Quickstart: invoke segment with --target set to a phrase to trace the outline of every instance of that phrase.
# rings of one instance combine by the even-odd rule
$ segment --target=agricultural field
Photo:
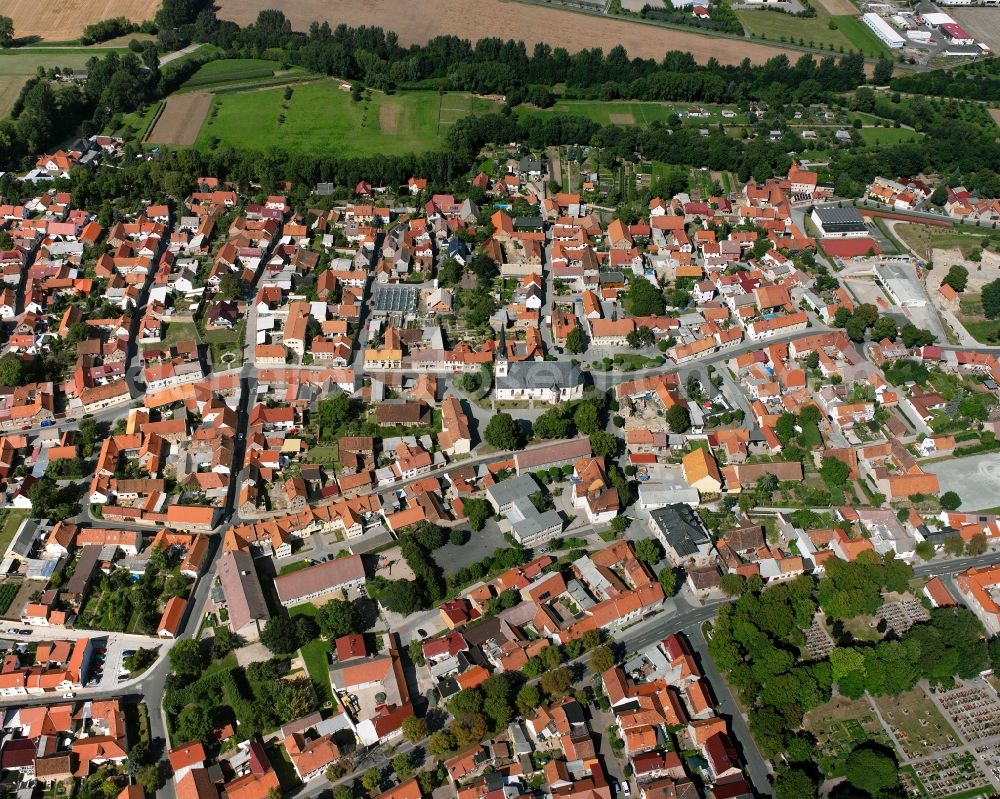
[[[977,40],[986,43],[994,53],[1000,48],[1000,9],[992,8],[948,8],[948,12],[955,20],[969,31]]]
[[[774,41],[785,41],[841,51],[859,50],[869,57],[884,54],[885,50],[871,32],[849,14],[833,16],[822,5],[818,5],[816,17],[795,17],[789,14],[765,9],[737,9],[735,12],[747,33],[759,38]],[[831,18],[836,28],[830,28]]]
[[[181,90],[201,90],[212,87],[264,78],[270,78],[279,70],[281,65],[274,61],[255,59],[227,59],[225,60],[211,61],[205,64],[182,85]]]
[[[146,143],[186,146],[195,144],[204,120],[212,105],[213,97],[209,93],[192,92],[174,95],[168,98],[161,113],[146,138]]]
[[[260,150],[278,144],[296,151],[308,153],[334,153],[350,156],[403,152],[420,152],[437,146],[450,125],[466,114],[496,108],[493,102],[461,93],[441,95],[435,92],[412,92],[389,95],[373,92],[357,103],[336,81],[319,81],[290,87],[291,96],[285,100],[286,89],[270,89],[219,95],[215,97],[209,117],[197,137],[196,145],[204,149],[215,139],[221,145]]]
[[[598,46],[608,49],[614,44],[621,44],[631,56],[660,59],[667,50],[688,51],[701,64],[714,56],[720,63],[739,64],[745,57],[758,64],[785,51],[781,46],[730,40],[630,21],[589,15],[537,5],[495,0],[423,0],[420,14],[412,14],[412,4],[406,0],[342,0],[334,6],[322,0],[297,0],[281,7],[295,30],[306,30],[312,21],[326,19],[333,25],[341,23],[351,26],[379,26],[398,33],[401,44],[424,43],[437,36],[453,35],[474,41],[491,37],[525,41],[529,52],[535,44],[543,41],[555,47],[563,47],[572,53]],[[260,11],[274,6],[273,0],[218,0],[219,17],[245,25],[255,21]]]
[[[77,39],[87,25],[102,20],[122,16],[138,23],[153,17],[161,4],[161,0],[89,0],[72,2],[65,0],[3,0],[2,12],[13,19],[16,37],[35,37],[52,41],[68,41]]]

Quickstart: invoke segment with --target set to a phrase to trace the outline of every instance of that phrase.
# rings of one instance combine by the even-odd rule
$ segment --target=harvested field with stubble
[[[977,40],[986,43],[995,52],[1000,49],[1000,8],[948,8],[947,12],[960,24],[968,30]]]
[[[3,14],[12,17],[16,36],[21,37],[37,36],[44,40],[67,41],[79,38],[85,26],[101,20],[123,16],[137,23],[153,18],[162,0],[4,0],[0,7]]]
[[[378,26],[398,32],[401,45],[422,44],[436,36],[453,35],[474,41],[492,37],[523,40],[530,51],[538,41],[565,48],[571,53],[601,45],[608,51],[612,43],[624,46],[630,56],[660,59],[669,50],[689,51],[700,64],[712,57],[725,64],[739,64],[745,57],[758,64],[786,51],[779,47],[707,36],[661,28],[650,25],[503,0],[422,0],[418,14],[409,0],[342,0],[334,5],[318,0],[289,0],[280,7],[296,30],[307,30],[311,22],[327,20],[332,26],[343,23],[353,27]],[[274,7],[274,0],[218,0],[219,17],[245,25],[255,21],[260,10]],[[799,53],[791,52],[792,61]]]
[[[848,0],[819,0],[820,3],[830,15],[856,15],[860,13],[858,7]]]
[[[191,92],[172,96],[167,100],[163,110],[146,139],[147,143],[158,144],[188,146],[195,144],[205,118],[211,107],[213,99],[212,94]]]

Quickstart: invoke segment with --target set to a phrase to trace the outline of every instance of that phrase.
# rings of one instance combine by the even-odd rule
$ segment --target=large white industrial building
[[[902,36],[899,35],[893,27],[877,14],[872,12],[864,13],[862,18],[864,22],[886,46],[892,49],[902,48],[905,42]]]

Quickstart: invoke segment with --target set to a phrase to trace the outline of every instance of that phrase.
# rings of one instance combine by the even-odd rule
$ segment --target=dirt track
[[[669,50],[689,51],[700,64],[713,57],[723,63],[738,64],[746,57],[757,64],[786,51],[762,44],[715,38],[611,18],[604,18],[503,0],[422,0],[417,13],[411,0],[340,0],[335,4],[320,0],[287,0],[279,5],[296,30],[306,30],[312,21],[328,20],[332,26],[343,23],[353,27],[365,25],[377,26],[396,31],[402,44],[424,43],[435,36],[449,34],[472,40],[493,37],[524,40],[529,50],[539,41],[566,48],[571,53],[599,46],[606,51],[621,43],[631,56],[660,59]],[[274,0],[217,0],[219,17],[244,25],[254,21],[260,10],[275,7]],[[790,55],[793,61],[799,54],[793,51]]]
[[[211,107],[213,96],[207,93],[188,93],[170,96],[163,110],[146,140],[150,143],[189,146],[194,144],[206,115]]]
[[[135,22],[151,19],[161,4],[160,0],[4,0],[0,5],[0,12],[13,19],[16,37],[34,36],[53,41],[64,41],[78,38],[86,25],[102,20],[123,16]]]

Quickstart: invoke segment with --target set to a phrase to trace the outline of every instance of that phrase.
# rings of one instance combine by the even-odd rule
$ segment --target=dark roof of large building
[[[689,505],[682,503],[675,503],[650,512],[651,520],[677,554],[682,557],[693,555],[698,551],[698,545],[707,543],[710,539],[701,522],[699,517]]]
[[[82,597],[87,591],[101,556],[103,547],[99,545],[89,545],[82,547],[81,554],[78,560],[73,574],[66,586],[65,591],[68,595]]]
[[[863,219],[860,213],[854,207],[818,206],[815,210],[816,215],[824,226],[829,225],[841,225],[854,223],[863,225]]]
[[[509,363],[507,376],[496,376],[497,388],[507,389],[552,388],[556,390],[581,385],[583,381],[582,373],[576,364],[560,361],[519,361]]]

